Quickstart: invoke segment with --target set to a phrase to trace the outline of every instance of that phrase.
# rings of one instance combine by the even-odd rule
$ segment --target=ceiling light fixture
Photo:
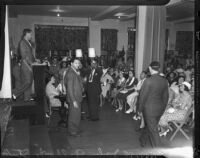
[[[57,13],[57,17],[60,17],[60,15],[61,14]]]
[[[48,11],[55,12],[59,13],[58,12],[60,13],[66,12],[68,11],[60,9],[60,6],[57,6],[56,9],[52,9]]]

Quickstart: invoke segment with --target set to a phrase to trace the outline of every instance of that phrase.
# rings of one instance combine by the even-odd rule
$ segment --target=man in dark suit
[[[97,60],[92,60],[91,63],[91,70],[87,80],[87,87],[86,89],[88,97],[88,105],[89,115],[89,119],[93,121],[98,121],[99,119],[99,113],[100,103],[101,85],[101,81],[100,81],[102,74],[103,74],[102,69],[97,67]]]
[[[80,61],[78,58],[72,58],[71,61],[71,66],[69,66],[69,67],[66,74],[64,78],[64,82],[67,92],[67,97],[70,105],[69,108],[68,127],[69,134],[72,136],[80,136],[79,132],[80,132],[79,126],[81,118],[81,105],[82,99],[83,85],[82,80],[80,76],[80,74],[78,70],[79,69]]]
[[[139,104],[138,111],[143,113],[144,117],[145,125],[144,131],[143,129],[140,139],[141,146],[146,146],[147,141],[151,140],[150,141],[152,148],[162,146],[162,144],[159,136],[158,125],[160,118],[165,110],[168,100],[168,83],[166,79],[159,75],[159,70],[160,66],[159,62],[155,61],[154,61],[150,64],[149,68],[150,74],[151,72],[151,77],[147,78],[144,82],[141,88],[139,99]]]
[[[18,52],[21,57],[21,68],[22,84],[21,86],[13,90],[13,98],[15,99],[19,96],[23,94],[24,94],[24,101],[29,101],[32,97],[31,98],[32,93],[32,89],[33,77],[32,65],[36,60],[33,53],[33,48],[30,41],[31,41],[32,35],[32,31],[29,29],[24,29],[23,32],[22,38],[20,42],[19,41]]]

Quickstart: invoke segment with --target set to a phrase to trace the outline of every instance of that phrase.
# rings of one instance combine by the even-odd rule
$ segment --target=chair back
[[[183,120],[184,123],[187,123],[191,114],[194,112],[194,103],[193,101],[185,116]]]

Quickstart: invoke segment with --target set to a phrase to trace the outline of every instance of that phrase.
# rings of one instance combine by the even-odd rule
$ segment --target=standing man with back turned
[[[71,61],[71,67],[70,65],[64,79],[64,83],[67,91],[67,93],[69,104],[69,108],[68,127],[68,131],[71,136],[80,136],[79,133],[80,131],[79,126],[81,118],[81,106],[82,98],[83,86],[82,79],[79,74],[78,69],[79,69],[80,61],[78,58],[72,58]]]
[[[164,112],[167,105],[168,99],[168,84],[167,80],[159,75],[159,70],[160,66],[159,62],[155,61],[154,61],[150,64],[149,68],[150,74],[151,72],[151,77],[147,78],[144,82],[141,88],[139,100],[139,106],[138,111],[143,113],[144,117],[145,127],[139,139],[140,141],[141,146],[146,146],[147,141],[150,141],[151,145],[153,148],[162,146],[161,141],[159,136],[158,125],[160,118]]]
[[[19,43],[18,48],[18,52],[21,57],[21,67],[22,79],[22,83],[21,87],[18,88],[13,90],[13,99],[15,99],[19,96],[23,94],[24,94],[24,101],[29,101],[32,97],[31,98],[32,93],[32,89],[33,77],[32,65],[36,60],[33,53],[33,48],[30,41],[31,41],[32,37],[32,30],[28,29],[24,29],[23,32],[22,38],[20,42]]]

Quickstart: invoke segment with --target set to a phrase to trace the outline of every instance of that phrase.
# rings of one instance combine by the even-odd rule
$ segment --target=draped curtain
[[[131,28],[128,28],[128,50],[135,51],[135,39],[136,33],[135,29]]]
[[[144,51],[145,51],[143,63],[144,68],[147,68],[149,65],[151,61],[155,61],[156,60],[160,62],[161,64],[161,72],[163,69],[164,58],[165,50],[165,42],[166,24],[166,8],[163,6],[147,6],[146,19],[145,32],[145,36]]]
[[[114,29],[101,29],[101,50],[104,51],[110,52],[118,50],[117,49],[117,36],[118,30]]]
[[[176,50],[178,51],[179,55],[181,55],[187,57],[188,54],[191,54],[192,56],[193,50],[193,31],[177,31],[176,34]]]
[[[37,58],[41,58],[49,55],[50,50],[52,53],[56,51],[58,55],[63,56],[65,55],[67,51],[71,50],[74,52],[75,49],[82,49],[83,51],[87,51],[88,47],[88,27],[82,26],[64,26],[46,25],[35,25],[35,30],[36,50],[36,56]]]
[[[3,76],[4,64],[4,63],[5,47],[5,34],[4,30],[5,26],[5,19],[6,7],[5,5],[1,5],[0,8],[0,19],[1,23],[0,32],[0,91],[2,87]]]

